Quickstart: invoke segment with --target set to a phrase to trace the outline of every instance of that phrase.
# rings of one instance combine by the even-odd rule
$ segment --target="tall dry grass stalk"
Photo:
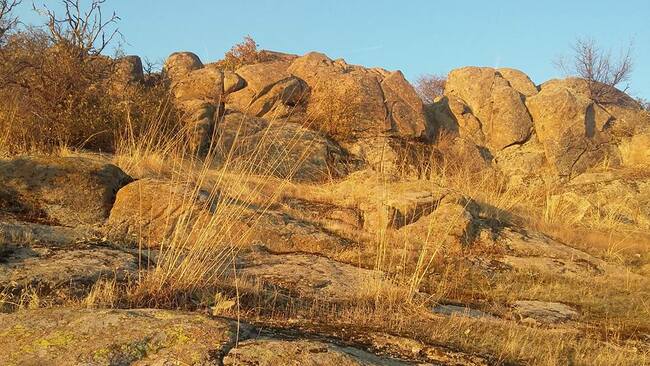
[[[173,212],[179,218],[170,237],[165,239],[157,253],[154,267],[143,274],[131,296],[133,302],[151,304],[149,302],[174,303],[177,296],[184,296],[200,289],[214,287],[227,278],[236,275],[235,260],[240,250],[250,244],[247,240],[269,208],[282,194],[296,170],[304,160],[309,146],[303,151],[299,151],[299,158],[290,162],[289,175],[282,179],[274,178],[276,172],[287,170],[286,164],[289,156],[294,156],[302,135],[298,133],[282,143],[284,149],[282,154],[275,153],[276,161],[261,163],[272,146],[268,140],[273,136],[270,132],[279,121],[271,119],[260,140],[246,157],[236,156],[235,152],[242,139],[241,132],[245,121],[242,117],[233,143],[224,155],[216,129],[207,156],[200,159],[188,154],[187,131],[174,132],[171,136],[160,132],[158,120],[151,124],[151,129],[143,134],[144,138],[134,139],[128,134],[119,142],[115,161],[127,171],[141,174],[151,167],[153,158],[158,168],[156,173],[162,174],[174,185],[189,188],[174,199],[182,201],[181,212]],[[262,201],[257,200],[254,207],[248,203],[250,195],[262,197]],[[267,183],[272,180],[276,183],[270,192]],[[250,184],[252,176],[258,177],[257,183]],[[147,247],[146,243],[140,243],[140,249]],[[214,163],[217,157],[221,160],[218,165]],[[200,195],[203,203],[196,204]],[[141,212],[144,217],[149,213]]]

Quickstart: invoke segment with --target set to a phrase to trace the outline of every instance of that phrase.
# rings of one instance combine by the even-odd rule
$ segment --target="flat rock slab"
[[[555,240],[543,234],[534,232],[520,232],[510,229],[505,229],[500,234],[500,241],[506,245],[507,253],[500,261],[518,270],[531,271],[567,276],[591,276],[604,274],[608,267],[605,262],[586,253]]]
[[[534,323],[545,323],[550,324],[555,323],[559,323],[575,319],[579,315],[576,309],[570,306],[561,303],[553,302],[531,301],[516,301],[513,305],[514,312],[522,321]]]
[[[431,365],[468,366],[487,366],[495,363],[481,356],[455,351],[442,346],[438,346],[428,345],[416,340],[382,333],[369,332],[365,332],[359,337],[354,337],[354,341],[364,345],[367,348],[374,352],[381,352],[381,354],[398,355],[402,358],[412,360],[417,360],[419,365]]]
[[[12,245],[29,245],[37,243],[48,244],[54,244],[61,245],[75,243],[91,236],[91,233],[83,228],[74,228],[58,226],[52,226],[39,224],[20,222],[0,222],[0,247]]]
[[[360,297],[379,282],[383,280],[382,272],[370,270],[339,262],[321,256],[305,254],[273,254],[263,251],[257,251],[242,258],[239,264],[239,273],[244,276],[281,289],[301,297],[333,302],[351,301]]]
[[[221,358],[235,341],[237,332],[237,323],[222,319],[212,319],[201,315],[159,310],[100,310],[78,309],[49,309],[15,313],[10,315],[0,315],[0,365],[170,365],[219,364]]]
[[[412,364],[387,356],[379,356],[355,347],[338,345],[328,341],[319,341],[298,337],[294,339],[267,337],[259,337],[251,326],[231,320],[184,312],[151,309],[107,310],[66,308],[51,308],[0,315],[0,365],[223,365],[227,366],[270,365],[333,365],[350,366],[373,365],[396,366]],[[444,364],[463,365],[483,365],[483,363],[462,362],[456,357],[444,357]],[[427,347],[413,340],[405,346],[412,347],[414,341],[418,353],[423,353]],[[383,345],[387,343],[383,338],[375,340]]]
[[[287,365],[304,366],[314,366],[327,365],[350,366],[381,365],[389,366],[408,365],[408,364],[397,360],[385,359],[355,348],[339,346],[327,343],[305,340],[290,340],[258,339],[240,343],[237,348],[230,351],[223,361],[224,366],[246,366],[250,365],[263,366]]]
[[[450,316],[462,316],[472,318],[487,318],[494,319],[495,317],[488,313],[478,310],[463,306],[451,305],[446,305],[440,304],[433,307],[432,310],[435,313]]]
[[[5,247],[0,254],[0,290],[19,291],[25,289],[33,289],[44,295],[57,290],[63,290],[72,295],[77,295],[101,278],[121,280],[140,269],[137,255],[119,250],[106,247],[87,245],[72,245],[64,247],[46,246],[35,245],[31,247]]]

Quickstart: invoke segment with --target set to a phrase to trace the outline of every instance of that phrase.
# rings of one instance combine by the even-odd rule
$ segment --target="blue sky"
[[[551,62],[559,55],[568,53],[570,44],[578,37],[591,36],[604,48],[616,50],[633,42],[635,67],[630,86],[630,95],[650,98],[650,0],[621,0],[617,1],[587,0],[508,1],[504,0],[426,1],[350,0],[346,1],[286,0],[213,1],[205,0],[186,1],[170,0],[107,0],[106,9],[114,9],[122,18],[119,26],[126,39],[126,53],[145,56],[153,60],[163,59],[174,51],[187,50],[195,52],[205,61],[217,60],[233,45],[249,34],[265,49],[301,54],[314,50],[324,52],[332,58],[344,58],[350,63],[402,70],[411,81],[423,73],[446,73],[456,67],[471,65],[518,68],[527,73],[537,84],[560,75]],[[31,13],[30,3],[18,12],[28,22],[39,22],[38,17]],[[56,0],[46,0],[47,5],[56,8]]]

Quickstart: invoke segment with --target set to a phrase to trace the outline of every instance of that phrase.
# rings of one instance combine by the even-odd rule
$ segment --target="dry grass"
[[[567,364],[588,365],[639,365],[648,363],[648,347],[635,340],[650,329],[647,297],[650,293],[647,283],[623,279],[574,279],[515,272],[496,275],[483,275],[466,263],[467,258],[479,256],[490,258],[494,249],[476,244],[468,249],[447,241],[447,231],[429,226],[425,242],[417,244],[404,240],[391,229],[381,229],[364,235],[341,231],[340,235],[354,235],[360,246],[340,259],[385,272],[386,278],[369,285],[348,304],[339,304],[295,298],[273,291],[259,283],[237,277],[233,267],[236,256],[250,244],[248,240],[263,214],[283,201],[286,196],[354,208],[364,204],[380,207],[390,199],[412,191],[435,191],[445,186],[482,204],[485,217],[504,224],[523,225],[540,230],[566,243],[613,262],[629,265],[637,253],[647,253],[647,235],[609,219],[583,214],[571,204],[552,201],[559,188],[545,185],[514,187],[496,171],[472,169],[467,162],[445,160],[425,161],[429,179],[400,180],[384,175],[354,174],[344,180],[321,185],[300,184],[272,176],[282,159],[271,163],[261,173],[256,163],[265,154],[263,142],[248,159],[231,159],[229,152],[220,168],[213,167],[210,154],[202,161],[187,155],[187,141],[183,130],[164,129],[165,120],[152,122],[150,129],[137,134],[128,131],[120,136],[114,162],[135,177],[156,177],[191,188],[178,199],[184,202],[180,220],[170,236],[156,254],[156,264],[128,283],[98,281],[81,304],[87,306],[118,307],[157,307],[195,309],[260,323],[273,322],[284,324],[301,319],[325,331],[331,327],[391,332],[434,344],[445,344],[464,351],[492,355],[497,361],[541,365]],[[559,301],[580,307],[582,325],[531,328],[508,320],[508,304],[519,299]],[[435,302],[461,302],[504,316],[507,320],[493,320],[432,316],[426,308]],[[47,306],[35,293],[27,292],[16,302],[0,295],[0,303],[11,300],[19,309]],[[211,207],[194,202],[200,190],[208,192]],[[232,202],[245,202],[256,207],[251,218],[250,207]],[[239,226],[244,215],[249,225]],[[301,136],[295,136],[288,146],[296,143]],[[304,217],[321,224],[326,222]]]

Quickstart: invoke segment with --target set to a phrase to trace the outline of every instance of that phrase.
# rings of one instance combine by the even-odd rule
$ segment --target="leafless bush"
[[[556,67],[567,74],[580,77],[587,80],[591,99],[601,102],[610,102],[614,96],[615,88],[620,86],[629,80],[633,68],[632,53],[632,49],[631,45],[626,48],[622,48],[618,57],[612,56],[611,50],[602,50],[593,39],[589,38],[577,39],[572,46],[573,53],[572,57],[568,59],[561,57],[555,61]],[[621,88],[625,92],[628,88],[628,84]]]
[[[416,81],[415,89],[420,97],[424,103],[429,104],[433,103],[436,98],[443,95],[445,87],[446,81],[447,80],[445,76],[433,74],[424,74],[419,77]]]
[[[637,98],[637,101],[644,110],[649,111],[650,111],[650,101],[644,98]]]

